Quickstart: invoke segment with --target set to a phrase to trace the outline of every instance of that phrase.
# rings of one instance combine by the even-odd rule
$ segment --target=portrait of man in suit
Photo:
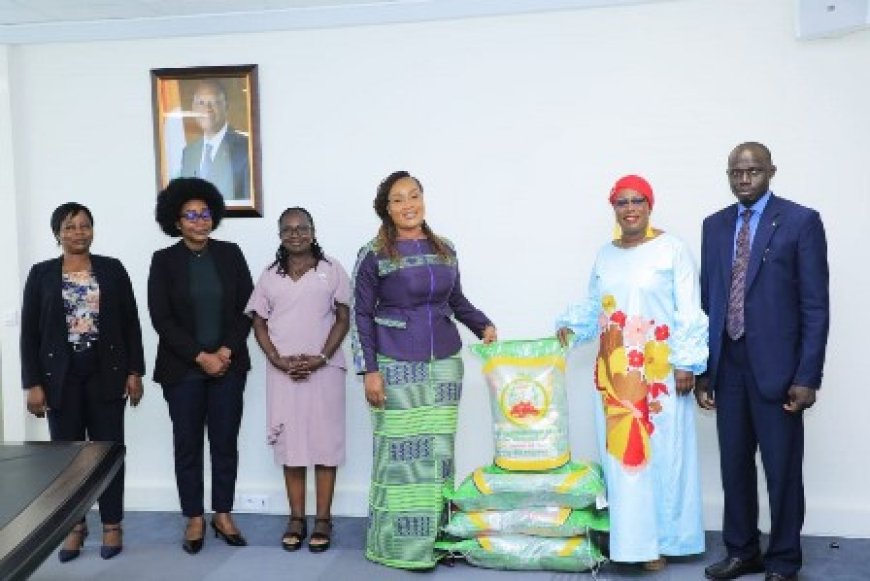
[[[814,404],[821,384],[829,325],[829,276],[825,230],[818,212],[773,194],[769,185],[777,170],[767,146],[749,141],[736,146],[729,155],[726,176],[737,202],[706,218],[703,223],[701,273],[701,304],[709,318],[709,359],[706,374],[697,378],[696,397],[700,407],[716,411],[724,508],[722,528],[727,557],[704,570],[708,579],[734,579],[744,575],[764,572],[766,581],[795,580],[802,563],[800,535],[806,513],[803,481],[804,411]],[[756,454],[759,450],[767,484],[771,525],[766,551],[762,552],[758,524],[759,509]]]
[[[250,180],[249,141],[248,136],[234,129],[228,122],[228,105],[227,91],[217,79],[205,79],[197,82],[192,99],[192,109],[197,125],[201,131],[201,136],[184,146],[182,154],[180,177],[198,177],[208,180],[216,186],[226,200],[244,200],[250,198]]]

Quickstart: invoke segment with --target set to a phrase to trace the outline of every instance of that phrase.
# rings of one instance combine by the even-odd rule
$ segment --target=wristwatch
[[[324,364],[327,364],[328,362],[328,358],[325,354],[321,353],[320,352],[319,356],[322,360]]]

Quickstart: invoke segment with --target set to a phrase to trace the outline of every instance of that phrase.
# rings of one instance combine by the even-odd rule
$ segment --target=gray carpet
[[[397,570],[367,562],[363,553],[365,520],[360,518],[336,518],[332,549],[322,554],[312,554],[305,548],[294,553],[283,552],[279,544],[287,517],[264,515],[237,514],[234,518],[251,545],[243,548],[232,548],[212,536],[207,536],[203,552],[191,557],[179,548],[185,520],[177,514],[134,512],[125,516],[125,550],[112,560],[104,561],[99,556],[100,532],[97,514],[89,514],[88,520],[91,533],[81,557],[62,565],[53,554],[32,577],[33,581],[64,581],[80,579],[108,581],[172,580],[247,581],[285,580],[304,581],[370,581],[415,580],[456,581],[470,579],[485,581],[537,581],[608,580],[641,578],[652,581],[703,580],[703,567],[724,554],[718,533],[708,533],[708,556],[672,561],[662,572],[646,573],[628,566],[605,565],[596,575],[543,572],[498,571],[473,568],[459,561],[453,567],[442,565],[430,572],[413,572]],[[807,537],[804,541],[805,565],[799,578],[803,581],[870,581],[870,539],[848,539],[825,537]],[[748,580],[762,580],[764,575],[743,577]]]

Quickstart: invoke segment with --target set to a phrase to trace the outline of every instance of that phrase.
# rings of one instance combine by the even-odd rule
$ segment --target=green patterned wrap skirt
[[[433,547],[441,527],[446,524],[445,505],[442,489],[445,483],[454,484],[454,443],[462,385],[463,365],[461,358],[457,356],[424,362],[405,362],[378,356],[379,368],[384,378],[386,397],[385,409],[372,408],[374,451],[372,479],[369,500],[369,520],[367,534],[366,557],[375,562],[394,567],[409,569],[423,569],[435,567],[438,558]]]

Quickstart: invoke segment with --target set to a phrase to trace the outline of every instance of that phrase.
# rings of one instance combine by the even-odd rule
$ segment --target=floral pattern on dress
[[[650,437],[655,429],[653,416],[662,410],[659,398],[670,395],[664,381],[673,369],[669,361],[670,350],[666,341],[670,333],[667,325],[657,325],[655,321],[636,315],[628,316],[618,309],[616,299],[611,295],[604,295],[601,302],[605,317],[600,318],[600,346],[595,369],[595,384],[602,397],[606,419],[607,451],[627,469],[640,469],[650,460]]]
[[[68,329],[68,342],[73,343],[96,339],[99,334],[100,288],[95,275],[89,271],[78,271],[80,272],[63,273],[61,290]]]

